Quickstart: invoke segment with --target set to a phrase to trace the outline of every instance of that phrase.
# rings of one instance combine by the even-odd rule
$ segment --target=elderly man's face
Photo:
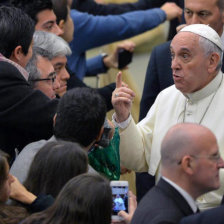
[[[65,92],[66,94],[67,88],[67,82],[70,77],[69,73],[67,71],[65,65],[66,67],[67,60],[66,56],[59,56],[52,59],[51,62],[57,75],[57,79],[61,86],[55,89],[56,94],[60,96],[60,97],[64,95]]]
[[[172,62],[171,66],[173,73],[173,77],[176,88],[180,90],[183,93],[191,93],[197,91],[201,89],[205,86],[214,78],[214,74],[209,74],[208,69],[209,64],[210,60],[210,56],[205,56],[204,51],[199,45],[199,36],[195,34],[188,32],[180,32],[175,36],[170,45],[171,51]]]
[[[54,90],[55,88],[59,88],[60,85],[56,79],[54,69],[49,59],[46,58],[41,56],[37,56],[37,67],[39,71],[41,74],[40,81],[37,81],[35,84],[35,89],[37,89],[41,91],[50,98],[52,99],[56,97]],[[55,77],[55,80],[51,79]]]
[[[39,30],[53,33],[59,36],[63,34],[63,32],[59,27],[56,22],[56,16],[53,10],[52,10],[47,9],[42,11],[37,14],[37,21],[38,21],[35,27],[36,30]]]
[[[217,33],[221,36],[223,31],[224,19],[223,12],[220,11],[217,5],[217,0],[185,0],[185,7],[184,14],[187,25],[194,24],[207,24],[217,31]]]

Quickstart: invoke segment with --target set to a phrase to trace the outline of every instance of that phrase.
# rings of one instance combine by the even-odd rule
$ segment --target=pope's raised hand
[[[129,116],[132,104],[132,102],[135,96],[135,94],[132,90],[122,83],[122,74],[120,71],[117,75],[116,80],[116,88],[113,93],[112,96],[112,104],[115,110],[116,116],[116,121],[119,123],[125,121]]]

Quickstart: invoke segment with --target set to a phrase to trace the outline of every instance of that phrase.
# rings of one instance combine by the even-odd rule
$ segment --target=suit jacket
[[[139,120],[142,120],[146,115],[153,104],[158,94],[164,89],[174,84],[174,82],[172,76],[171,62],[170,45],[171,41],[162,44],[154,48],[151,54],[145,78],[144,87],[142,97],[140,104],[140,115]],[[223,57],[222,71],[224,72],[224,59]]]
[[[58,100],[51,100],[41,92],[38,90],[33,90],[31,87],[21,74],[17,68],[10,64],[4,61],[0,61],[0,94],[1,98],[0,109],[0,149],[8,153],[13,157],[15,156],[14,151],[16,147],[19,151],[26,145],[31,142],[44,138],[49,138],[53,133],[53,117],[56,111]]]
[[[178,191],[174,188],[167,182],[161,178],[156,186],[153,187],[143,198],[139,204],[133,216],[131,224],[159,224],[157,223],[163,224],[167,223],[172,224],[178,223],[182,217],[184,217],[193,214],[193,212],[191,208],[187,202]]]
[[[180,223],[181,224],[213,224],[211,223],[218,224],[223,224],[224,222],[224,207],[222,204],[222,206],[212,209],[208,210],[198,214],[192,215],[182,219]]]

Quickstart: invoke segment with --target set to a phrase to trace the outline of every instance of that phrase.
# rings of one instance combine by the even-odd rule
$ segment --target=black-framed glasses
[[[217,163],[219,162],[221,158],[220,153],[215,153],[217,154],[209,155],[189,155],[189,156],[194,158],[197,159],[203,159],[203,158],[211,160]],[[182,163],[182,159],[176,164],[180,165]]]
[[[52,85],[55,81],[56,77],[56,72],[53,72],[48,75],[50,77],[47,78],[43,78],[30,80],[33,82],[42,81],[51,81]]]

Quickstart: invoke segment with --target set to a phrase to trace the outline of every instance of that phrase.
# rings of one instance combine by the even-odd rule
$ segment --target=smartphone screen
[[[128,214],[128,186],[111,186],[112,188],[113,205],[112,206],[112,215],[115,216],[119,213],[119,211],[123,210],[127,212]]]

